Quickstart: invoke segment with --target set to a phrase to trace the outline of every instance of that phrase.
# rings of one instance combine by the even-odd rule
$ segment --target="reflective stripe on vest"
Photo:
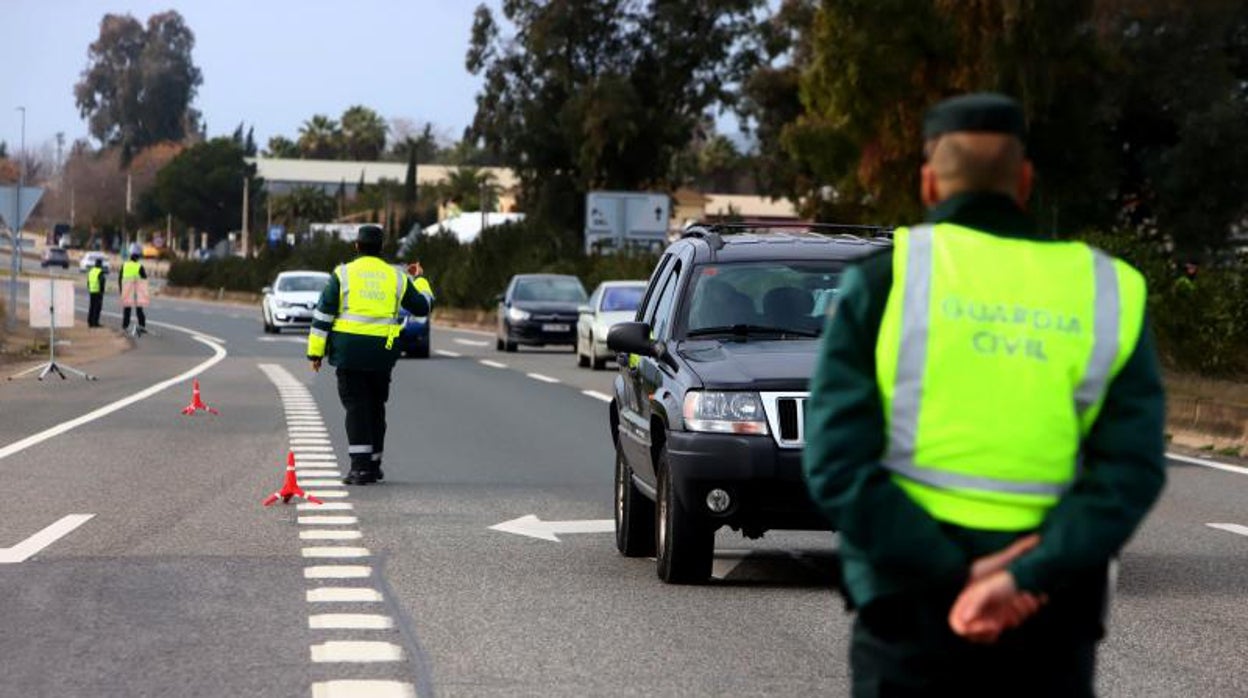
[[[949,224],[896,231],[894,279],[877,346],[877,373],[888,425],[888,445],[883,464],[912,499],[939,520],[977,529],[1024,530],[1036,527],[1074,479],[1080,443],[1093,424],[1110,381],[1125,362],[1138,339],[1145,300],[1143,278],[1129,266],[1081,243],[1041,242],[999,237]]]
[[[101,268],[97,267],[91,267],[88,271],[87,283],[89,293],[93,294],[102,293],[101,283],[101,279],[103,272]]]
[[[121,279],[124,280],[141,278],[141,263],[137,261],[125,261],[122,266]]]
[[[335,273],[339,280],[340,292],[339,312],[332,325],[332,332],[387,338],[386,348],[390,350],[401,329],[398,313],[402,295],[406,288],[407,276],[401,269],[388,265],[377,257],[365,256],[337,268]]]

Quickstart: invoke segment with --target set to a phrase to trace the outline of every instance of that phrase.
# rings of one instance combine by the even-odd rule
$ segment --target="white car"
[[[592,294],[587,304],[579,308],[576,349],[578,366],[598,370],[603,368],[607,360],[614,357],[614,353],[606,346],[607,335],[612,325],[633,320],[645,290],[647,281],[606,281],[599,284]]]
[[[105,253],[96,251],[90,251],[83,254],[78,265],[80,272],[85,273],[95,265],[95,259],[102,259],[102,268],[105,273],[110,272],[110,265],[108,257]]]
[[[279,333],[283,327],[309,327],[321,293],[330,280],[331,274],[317,271],[289,271],[279,273],[272,286],[263,288],[262,310],[265,333]]]

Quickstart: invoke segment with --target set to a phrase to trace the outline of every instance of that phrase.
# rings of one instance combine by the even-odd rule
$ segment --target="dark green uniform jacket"
[[[950,587],[965,582],[972,559],[1003,548],[1020,534],[972,530],[937,522],[905,494],[878,463],[886,446],[885,421],[877,382],[875,355],[877,336],[892,283],[892,250],[865,259],[845,272],[834,317],[827,325],[811,387],[804,466],[811,496],[839,532],[844,586],[851,603],[860,606],[885,595]],[[1010,565],[1019,589],[1051,593],[1075,579],[1102,579],[1108,561],[1123,546],[1160,493],[1164,483],[1164,396],[1147,319],[1141,338],[1119,375],[1111,382],[1099,416],[1083,446],[1084,463],[1076,482],[1049,514],[1041,529],[1042,545]],[[992,194],[968,194],[951,198],[931,211],[929,221],[953,223],[1002,236],[1039,240],[1033,224],[1011,198]]]
[[[330,365],[351,370],[391,370],[395,364],[400,351],[396,342],[389,351],[385,348],[386,338],[335,332],[330,331],[326,351],[326,357]],[[401,302],[402,307],[415,316],[427,316],[431,310],[430,302],[416,290],[413,282],[409,277]],[[319,298],[317,311],[335,317],[339,314],[340,284],[335,272]],[[332,329],[332,321],[314,320],[311,327],[328,331]]]

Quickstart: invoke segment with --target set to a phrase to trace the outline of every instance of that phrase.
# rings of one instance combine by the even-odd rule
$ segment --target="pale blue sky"
[[[241,120],[254,126],[257,143],[263,148],[269,136],[281,134],[295,139],[300,123],[318,112],[336,118],[349,106],[361,103],[378,111],[385,119],[401,118],[434,123],[442,136],[457,140],[475,112],[475,96],[481,81],[467,72],[464,65],[476,0],[0,0],[0,138],[16,150],[20,137],[19,105],[27,107],[26,144],[33,151],[50,142],[58,131],[66,133],[66,145],[88,135],[85,121],[79,117],[71,90],[87,64],[87,46],[98,37],[99,23],[105,13],[129,13],[143,23],[154,13],[176,8],[196,36],[193,58],[204,77],[194,105],[202,111],[211,136],[231,133]],[[720,130],[736,131],[734,116],[720,116]]]
[[[437,125],[447,136],[458,138],[474,113],[479,80],[465,71],[464,60],[477,0],[37,0],[1,0],[0,15],[0,138],[16,149],[20,135],[20,105],[27,108],[26,143],[32,151],[63,130],[67,144],[88,134],[85,121],[76,112],[72,90],[87,62],[87,46],[98,36],[99,22],[105,13],[129,13],[143,23],[152,14],[172,8],[181,13],[197,38],[192,57],[204,75],[195,104],[203,113],[211,136],[231,132],[241,120],[253,125],[261,148],[271,135],[283,134],[293,138],[301,122],[317,112],[337,118],[347,106],[359,103],[375,109],[386,119],[401,117]]]

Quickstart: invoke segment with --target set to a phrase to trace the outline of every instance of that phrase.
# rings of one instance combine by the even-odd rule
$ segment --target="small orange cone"
[[[190,404],[181,411],[182,415],[191,415],[198,411],[205,411],[215,415],[219,414],[218,410],[208,406],[202,401],[199,380],[194,378],[193,383],[192,400]]]
[[[323,504],[322,500],[307,494],[298,483],[296,477],[294,452],[288,452],[284,483],[281,489],[267,497],[263,502],[263,506],[270,506],[280,498],[283,503],[289,503],[293,497],[299,497],[316,504]]]

